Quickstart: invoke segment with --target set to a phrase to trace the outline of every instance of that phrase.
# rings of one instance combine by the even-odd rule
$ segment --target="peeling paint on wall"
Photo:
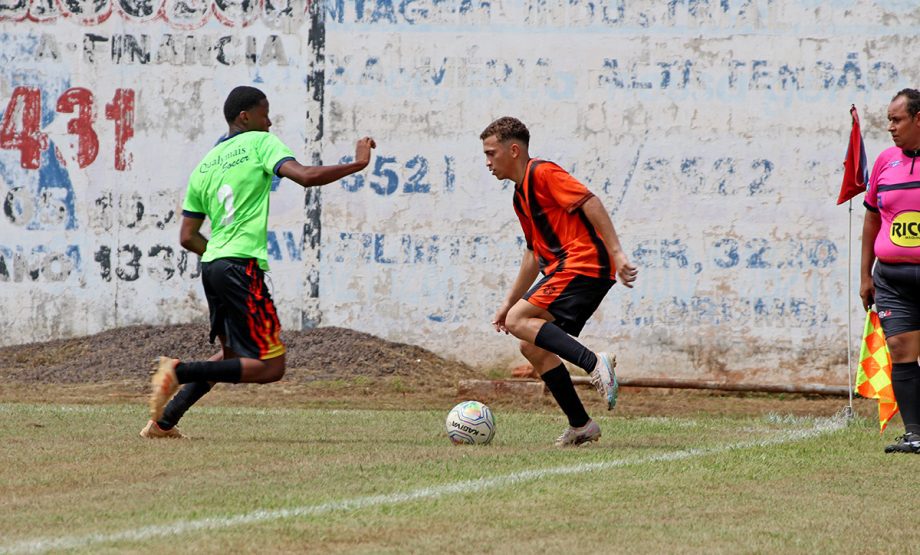
[[[252,84],[265,90],[272,102],[274,131],[307,163],[317,156],[322,96],[316,97],[304,76],[316,73],[323,46],[314,29],[322,11],[306,2],[146,1],[51,2],[17,1],[0,3],[0,219],[0,301],[5,309],[0,325],[4,344],[95,332],[124,324],[203,320],[206,314],[198,257],[183,250],[178,243],[179,212],[190,170],[226,131],[221,107],[228,91],[238,84]],[[305,298],[316,298],[318,287],[308,288],[303,267],[315,268],[319,255],[314,235],[318,234],[317,199],[290,182],[273,186],[269,240],[272,283],[284,326],[302,326]],[[42,300],[54,294],[54,304]]]
[[[233,2],[222,0],[97,1],[0,0],[0,274],[4,340],[10,343],[85,333],[128,323],[204,319],[198,260],[177,246],[178,212],[188,172],[223,132],[219,106],[230,87],[249,82],[266,90],[272,103],[274,131],[312,163],[350,162],[356,138],[372,134],[379,144],[368,169],[337,183],[306,191],[283,181],[273,186],[269,242],[272,286],[285,326],[340,325],[415,344],[475,364],[498,367],[520,363],[515,340],[494,334],[488,323],[514,278],[524,246],[511,206],[511,186],[486,173],[478,133],[495,117],[514,114],[532,129],[531,154],[558,162],[602,199],[641,275],[634,291],[616,286],[581,335],[589,347],[616,350],[624,374],[774,382],[846,383],[847,320],[861,321],[846,263],[857,268],[862,209],[849,226],[845,208],[834,206],[847,139],[850,103],[859,107],[870,157],[887,146],[884,109],[892,95],[920,73],[920,62],[909,56],[920,15],[908,0],[692,0],[648,1],[358,0]]]
[[[321,276],[324,323],[350,326],[395,340],[413,342],[473,363],[497,367],[522,363],[515,340],[494,333],[489,323],[515,275],[523,250],[508,183],[497,183],[485,169],[478,133],[498,115],[518,116],[531,128],[531,155],[555,161],[589,186],[604,202],[640,274],[636,289],[614,288],[582,334],[587,346],[617,351],[624,375],[778,382],[794,380],[839,384],[846,381],[847,322],[861,317],[855,289],[847,284],[847,257],[858,248],[862,209],[856,209],[851,247],[846,208],[834,206],[853,102],[860,109],[870,153],[887,147],[883,113],[891,96],[918,74],[918,62],[904,55],[920,17],[911,4],[849,0],[827,2],[755,0],[645,2],[447,1],[327,1],[326,150],[347,158],[352,137],[368,129],[379,139],[378,157],[366,173],[324,191],[324,246]],[[415,179],[410,160],[425,160],[423,179]]]

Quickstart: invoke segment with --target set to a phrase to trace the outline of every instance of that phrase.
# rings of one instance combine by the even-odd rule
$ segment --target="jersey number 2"
[[[233,191],[229,184],[224,184],[219,189],[217,193],[217,198],[224,208],[225,214],[221,220],[221,226],[227,226],[233,223],[235,210],[233,200]]]

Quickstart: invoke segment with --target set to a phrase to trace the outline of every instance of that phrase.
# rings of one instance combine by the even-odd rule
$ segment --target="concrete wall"
[[[7,196],[0,222],[1,341],[8,344],[91,332],[127,324],[189,321],[205,314],[196,265],[176,244],[178,207],[189,170],[224,130],[218,108],[232,84],[254,83],[268,92],[276,133],[310,159],[333,163],[350,158],[357,137],[371,133],[380,144],[368,170],[306,196],[294,183],[282,182],[273,197],[273,289],[285,326],[339,325],[422,346],[475,364],[499,367],[522,362],[513,339],[493,333],[489,321],[515,275],[523,245],[511,205],[511,184],[496,182],[485,169],[478,133],[496,116],[515,115],[532,131],[531,153],[567,167],[605,202],[640,274],[635,290],[615,287],[582,335],[588,346],[618,350],[624,375],[845,384],[847,344],[854,345],[863,322],[854,282],[848,289],[848,212],[835,204],[849,129],[849,104],[859,107],[870,158],[891,143],[883,131],[889,97],[918,75],[920,61],[910,54],[920,14],[915,1],[707,0],[635,1],[331,0],[322,5],[170,1],[157,3],[0,0],[0,105],[19,131],[27,121],[41,120],[0,150],[0,191]],[[852,227],[855,272],[863,210],[857,198]],[[92,125],[70,124],[83,104],[93,107]],[[96,134],[98,154],[80,141],[88,127]],[[848,318],[855,324],[850,342],[846,335]],[[41,91],[39,108],[28,94]]]
[[[202,318],[203,295],[199,283],[200,262],[177,245],[178,220],[187,177],[194,165],[227,130],[220,111],[228,90],[239,83],[254,83],[264,88],[271,98],[274,130],[309,162],[318,146],[321,98],[316,91],[315,63],[322,51],[322,20],[311,16],[304,1],[239,2],[211,0],[12,1],[0,3],[0,109],[4,109],[0,142],[0,193],[5,197],[0,226],[0,302],[3,308],[0,336],[6,344],[93,333],[108,328],[139,323],[178,323]],[[288,325],[318,320],[315,269],[319,223],[315,194],[306,199],[301,188],[287,184],[274,192],[271,243],[272,279]]]

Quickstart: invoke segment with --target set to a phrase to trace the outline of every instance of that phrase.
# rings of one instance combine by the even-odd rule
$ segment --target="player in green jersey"
[[[139,435],[149,438],[184,437],[175,425],[186,411],[218,382],[270,383],[279,380],[285,373],[285,348],[280,339],[280,323],[263,276],[267,268],[267,225],[271,184],[274,176],[286,177],[305,187],[324,185],[364,169],[369,163],[371,150],[377,146],[372,138],[365,137],[357,141],[354,163],[327,166],[304,166],[297,162],[292,151],[270,132],[269,103],[264,93],[254,87],[240,86],[231,91],[224,104],[224,115],[229,125],[228,136],[212,149],[193,171],[189,179],[180,231],[180,243],[184,248],[201,256],[203,285],[210,312],[210,341],[219,338],[222,350],[208,361],[182,362],[173,358],[161,357],[152,381],[150,400],[150,420]],[[200,232],[206,217],[211,223],[210,239]]]

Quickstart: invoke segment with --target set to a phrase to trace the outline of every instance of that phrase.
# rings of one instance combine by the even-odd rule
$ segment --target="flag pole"
[[[852,362],[852,347],[850,343],[852,339],[852,276],[852,214],[853,210],[852,205],[852,199],[848,199],[848,239],[847,282],[847,336],[846,340],[847,352],[847,367],[848,387],[849,403],[845,410],[845,415],[848,420],[854,418],[853,399],[853,376],[854,368]]]
[[[857,382],[860,376],[853,373],[861,369],[854,368],[852,354],[852,309],[853,305],[852,270],[853,249],[852,244],[852,198],[857,194],[866,190],[867,182],[865,152],[855,104],[851,104],[850,110],[851,120],[851,126],[847,152],[844,164],[844,176],[838,201],[838,205],[842,203],[845,198],[848,202],[847,259],[847,291],[846,316],[847,324],[846,329],[847,369],[849,404],[842,410],[848,420],[854,418],[853,399],[853,387],[854,375]],[[854,133],[857,140],[854,144]]]

